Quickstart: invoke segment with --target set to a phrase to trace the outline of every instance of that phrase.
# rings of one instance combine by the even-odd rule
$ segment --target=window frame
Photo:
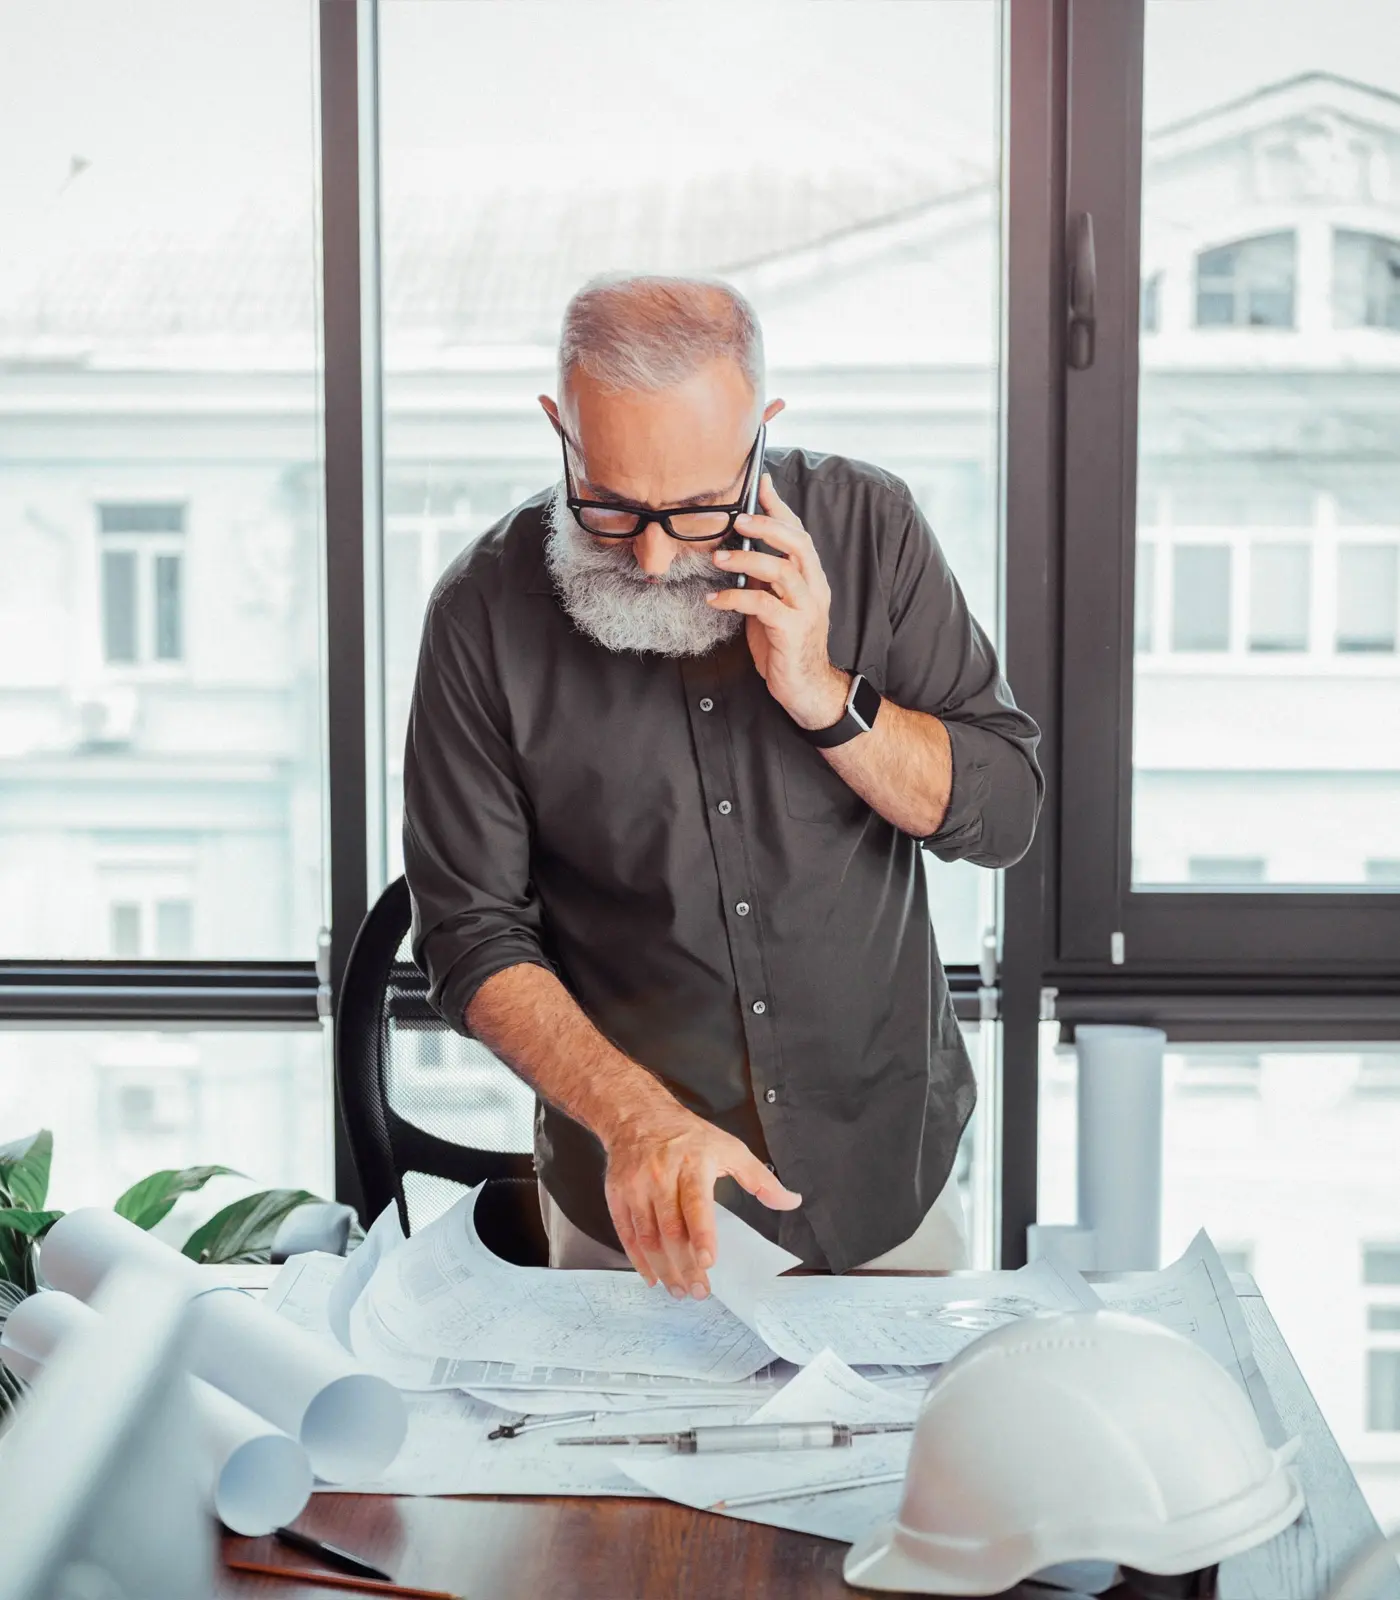
[[[1377,1015],[1392,1038],[1400,1035],[1400,898],[1361,891],[1185,893],[1133,889],[1131,879],[1134,567],[1136,538],[1144,0],[1070,0],[1067,225],[1085,213],[1094,218],[1098,331],[1094,363],[1064,376],[1065,437],[1061,583],[1063,592],[1058,905],[1046,978],[1064,997],[1114,990],[1135,1006],[1141,1019],[1172,1026],[1172,995],[1203,997],[1223,985],[1252,999],[1249,1010],[1275,1014],[1281,1037],[1376,1037]],[[1293,1007],[1273,1007],[1272,981],[1292,977],[1318,1003],[1310,1024]],[[1360,992],[1371,1002],[1357,1009],[1349,1030],[1337,1011]],[[1161,589],[1163,530],[1153,528]]]

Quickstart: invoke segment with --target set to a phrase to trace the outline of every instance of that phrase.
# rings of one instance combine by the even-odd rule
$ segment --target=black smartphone
[[[760,482],[764,468],[764,457],[766,441],[766,424],[760,424],[755,453],[754,467],[744,502],[745,513],[751,515],[758,511]],[[731,586],[742,589],[748,586],[748,574],[736,573]],[[736,547],[747,552],[753,548],[753,539],[741,536]]]

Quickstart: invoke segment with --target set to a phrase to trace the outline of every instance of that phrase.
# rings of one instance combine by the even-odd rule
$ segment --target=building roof
[[[490,148],[449,164],[419,163],[385,173],[385,317],[390,358],[403,351],[553,345],[566,296],[585,278],[603,269],[721,273],[750,286],[762,309],[765,286],[810,283],[830,265],[900,250],[969,214],[969,197],[990,194],[993,175],[964,159],[913,154],[905,144],[895,166],[877,170],[855,153],[808,167],[768,164],[701,170],[679,183],[654,170],[627,187],[538,171],[524,184],[492,180]],[[0,268],[0,358],[178,363],[198,348],[206,362],[217,348],[232,360],[311,361],[317,335],[317,218],[307,185],[265,184],[255,192],[153,193],[148,175],[107,169],[100,157],[73,177]],[[1166,156],[1315,109],[1365,110],[1389,127],[1400,125],[1400,98],[1330,74],[1313,73],[1278,83],[1150,135],[1150,155]]]

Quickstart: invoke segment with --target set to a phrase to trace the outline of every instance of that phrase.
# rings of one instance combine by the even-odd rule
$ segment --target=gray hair
[[[681,384],[710,359],[725,357],[736,361],[758,396],[763,392],[764,356],[761,330],[753,307],[735,288],[717,279],[650,275],[608,275],[592,279],[571,298],[564,314],[559,349],[560,397],[571,373],[579,367],[608,389],[624,391],[657,391]]]

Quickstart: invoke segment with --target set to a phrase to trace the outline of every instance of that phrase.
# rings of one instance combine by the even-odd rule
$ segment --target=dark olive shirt
[[[941,717],[951,738],[952,800],[936,835],[916,840],[875,813],[799,735],[754,668],[743,634],[700,659],[611,652],[576,630],[561,606],[543,559],[548,494],[513,511],[457,560],[438,584],[427,611],[405,757],[404,860],[413,902],[413,947],[445,1021],[465,1032],[465,1009],[486,978],[520,962],[552,969],[600,1031],[699,1114],[740,1137],[805,1199],[798,1213],[770,1213],[726,1180],[719,1196],[809,1262],[844,1271],[908,1238],[945,1183],[976,1091],[936,948],[919,848],[995,868],[1017,861],[1030,843],[1042,792],[1035,724],[1018,708],[908,487],[880,469],[838,457],[774,449],[766,460],[778,491],[811,533],[832,590],[829,655],[838,666],[859,671],[893,703]],[[566,1216],[596,1239],[617,1244],[603,1194],[604,1152],[595,1136],[544,1102],[535,1129],[538,1173]]]

